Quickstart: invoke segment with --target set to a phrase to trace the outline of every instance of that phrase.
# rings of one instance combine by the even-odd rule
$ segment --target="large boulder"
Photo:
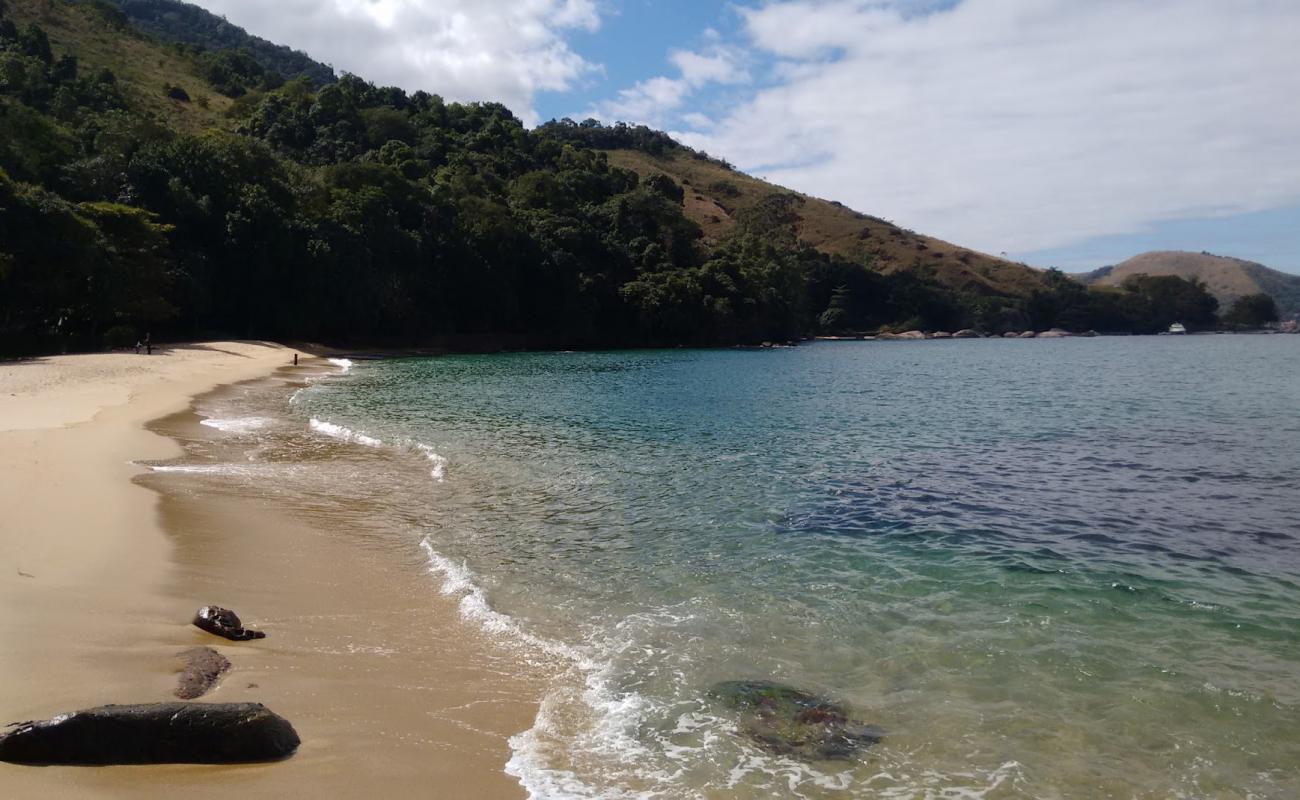
[[[1037,333],[1031,330],[1032,331],[1026,331],[1020,334],[1019,333],[1019,338],[1024,339],[1031,338],[1035,338],[1039,335]]]
[[[958,339],[981,338],[980,334],[978,331],[971,329],[962,329],[953,334],[953,339]]]
[[[1014,338],[1020,338],[1020,334],[1016,332],[1010,332],[1010,331],[1003,334],[1003,338],[1011,339]]]
[[[265,632],[245,629],[238,615],[231,610],[211,605],[199,609],[192,622],[196,627],[213,634],[235,641],[241,641],[264,638]]]
[[[0,737],[0,760],[21,764],[70,765],[158,764],[163,763],[237,763],[277,760],[290,756],[301,742],[291,724],[259,703],[210,704],[170,702],[138,705],[110,705],[60,715],[45,721],[14,723]]]
[[[846,706],[792,687],[768,681],[727,681],[714,685],[709,694],[727,706],[740,711],[739,730],[764,748],[779,755],[788,755],[810,761],[848,759],[862,749],[878,742],[884,735],[879,729],[851,719]]]
[[[1066,338],[1075,336],[1071,332],[1058,328],[1053,328],[1051,329],[1037,334],[1037,338]]]
[[[178,653],[178,658],[185,662],[185,666],[179,677],[175,695],[182,699],[194,699],[208,692],[217,682],[223,673],[231,667],[231,662],[212,648],[204,647],[194,647]]]

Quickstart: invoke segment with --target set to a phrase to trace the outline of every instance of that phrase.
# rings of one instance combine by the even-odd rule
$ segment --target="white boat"
[[[1171,324],[1167,332],[1172,335],[1185,335],[1187,332],[1185,327],[1181,322],[1176,322]]]

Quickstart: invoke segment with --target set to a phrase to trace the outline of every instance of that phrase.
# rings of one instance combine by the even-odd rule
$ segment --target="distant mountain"
[[[1130,276],[1144,274],[1155,276],[1172,275],[1188,279],[1193,278],[1203,281],[1225,310],[1238,298],[1253,294],[1264,293],[1273,297],[1283,320],[1300,317],[1300,276],[1280,272],[1250,261],[1204,253],[1177,251],[1153,251],[1136,256],[1118,264],[1074,276],[1086,284],[1102,286],[1117,286]]]
[[[228,50],[245,50],[265,69],[288,79],[304,76],[316,88],[335,81],[336,77],[333,68],[314,60],[303,53],[249,34],[242,28],[198,6],[177,0],[115,0],[114,4],[122,11],[136,28],[162,39],[200,47],[211,51]]]

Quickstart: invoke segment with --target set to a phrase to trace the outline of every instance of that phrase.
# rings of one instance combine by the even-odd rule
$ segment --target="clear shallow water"
[[[522,354],[340,364],[286,401],[283,387],[252,389],[206,401],[213,434],[239,444],[244,457],[204,468],[321,506],[364,507],[364,523],[428,558],[432,588],[463,595],[462,610],[559,674],[533,729],[516,736],[510,769],[537,797],[1288,797],[1300,795],[1300,338],[1236,337],[822,344],[785,350]],[[735,717],[702,697],[711,683],[736,678],[772,678],[842,698],[888,736],[856,761],[808,764],[769,755],[735,734]]]

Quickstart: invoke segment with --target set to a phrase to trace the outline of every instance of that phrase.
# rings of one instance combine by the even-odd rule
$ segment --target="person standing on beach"
[[[151,334],[147,332],[144,339],[146,350],[146,355],[151,355],[152,351]]]

